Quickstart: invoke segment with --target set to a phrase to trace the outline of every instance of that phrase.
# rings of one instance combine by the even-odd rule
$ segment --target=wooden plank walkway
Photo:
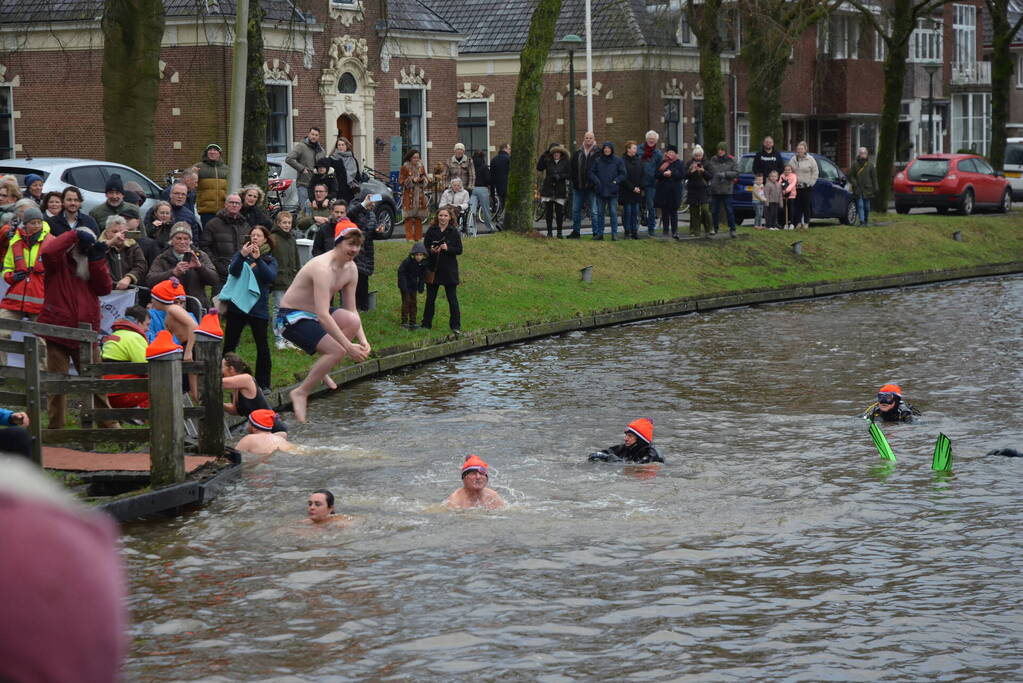
[[[97,453],[60,447],[43,446],[42,451],[43,467],[47,469],[86,472],[111,471],[145,472],[150,470],[150,455],[144,452],[130,453]],[[190,473],[208,463],[213,462],[216,458],[204,456],[195,456],[185,455],[184,460],[185,473]]]

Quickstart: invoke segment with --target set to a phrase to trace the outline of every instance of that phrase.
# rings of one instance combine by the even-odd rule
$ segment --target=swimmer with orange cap
[[[653,422],[648,418],[640,418],[630,423],[625,429],[624,442],[599,452],[591,453],[588,457],[588,461],[623,462],[642,464],[664,461],[657,450],[652,444],[653,438]]]
[[[899,385],[889,383],[882,386],[879,390],[877,396],[877,402],[868,407],[863,416],[872,422],[878,419],[884,422],[912,422],[914,415],[921,414],[903,399],[902,391]]]
[[[443,504],[451,509],[464,509],[480,507],[488,509],[498,509],[504,507],[506,503],[497,492],[487,486],[489,479],[489,465],[476,455],[468,455],[464,461],[461,469],[462,487],[453,492]]]
[[[269,455],[276,451],[291,451],[295,449],[294,445],[287,440],[287,432],[274,431],[277,413],[269,409],[259,409],[253,411],[248,415],[247,434],[239,440],[235,448],[240,451],[256,455]]]

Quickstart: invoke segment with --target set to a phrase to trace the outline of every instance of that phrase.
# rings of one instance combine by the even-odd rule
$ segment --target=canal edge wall
[[[330,375],[340,387],[359,380],[380,375],[395,370],[474,351],[478,351],[578,330],[586,330],[626,323],[718,309],[782,302],[975,278],[1023,273],[1023,260],[1015,262],[833,281],[721,293],[651,302],[581,315],[566,320],[530,323],[512,328],[463,334],[435,344],[412,348],[397,347],[394,352],[334,371]],[[295,384],[272,391],[267,400],[278,410],[290,408],[289,392],[299,384]],[[313,392],[310,398],[321,398],[336,393],[324,387]]]

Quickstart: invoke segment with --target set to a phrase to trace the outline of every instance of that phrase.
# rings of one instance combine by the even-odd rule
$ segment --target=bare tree
[[[996,169],[1003,169],[1007,134],[1006,126],[1009,116],[1009,97],[1014,69],[1014,63],[1011,47],[1015,37],[1023,27],[1023,6],[1012,0],[985,0],[992,24],[991,84],[992,88],[991,113],[991,146],[989,156],[990,163]],[[1013,24],[1009,12],[1020,14]]]

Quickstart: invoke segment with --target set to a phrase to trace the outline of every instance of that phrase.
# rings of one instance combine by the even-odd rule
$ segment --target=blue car
[[[820,174],[813,191],[812,204],[812,215],[814,219],[835,218],[843,224],[854,225],[859,221],[852,192],[847,188],[848,182],[845,175],[834,162],[821,155],[810,154],[818,163]],[[751,192],[753,183],[752,167],[754,154],[744,154],[739,161],[740,174],[733,192],[733,206],[736,219],[740,223],[745,220],[755,218]],[[786,162],[795,154],[791,152],[780,152]]]

